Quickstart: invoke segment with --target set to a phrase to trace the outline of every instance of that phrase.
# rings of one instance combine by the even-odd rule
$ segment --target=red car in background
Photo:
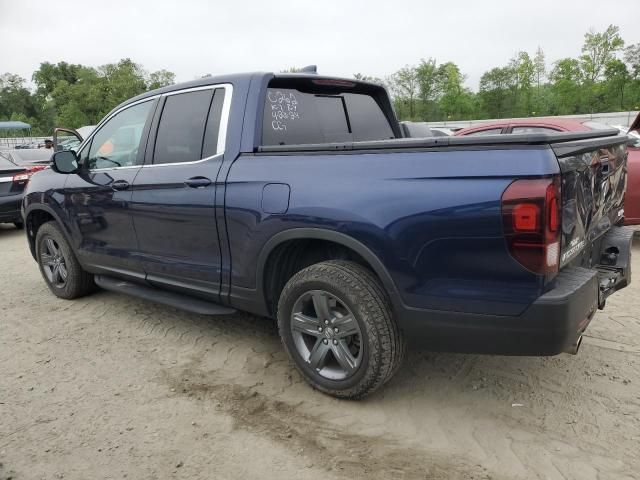
[[[539,133],[564,132],[573,132],[586,131],[611,127],[591,121],[583,121],[561,118],[531,118],[527,119],[512,119],[488,123],[467,128],[455,132],[454,136]],[[640,136],[635,136],[631,136],[635,141],[628,144],[628,180],[625,201],[625,225],[640,225]],[[635,135],[640,134],[640,113],[629,129],[629,133],[635,132]]]

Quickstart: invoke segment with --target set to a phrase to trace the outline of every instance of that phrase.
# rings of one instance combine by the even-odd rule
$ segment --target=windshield
[[[0,168],[14,168],[17,166],[11,159],[11,158],[2,152],[0,152]]]

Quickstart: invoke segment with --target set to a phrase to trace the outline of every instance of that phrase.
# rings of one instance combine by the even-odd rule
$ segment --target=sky
[[[129,57],[149,71],[166,69],[175,73],[178,81],[187,81],[204,75],[252,71],[277,71],[316,63],[320,74],[349,77],[358,73],[384,78],[404,66],[418,63],[421,58],[433,57],[440,63],[453,60],[467,76],[466,85],[476,91],[481,75],[490,68],[504,65],[521,49],[533,55],[539,45],[543,48],[548,64],[560,58],[579,55],[584,35],[591,28],[601,32],[610,24],[618,25],[627,45],[640,42],[640,0],[538,0],[528,1],[469,0],[437,1],[404,0],[400,2],[380,0],[357,1],[231,0],[99,0],[0,0],[0,73],[11,72],[29,79],[41,62],[66,62],[97,66]]]

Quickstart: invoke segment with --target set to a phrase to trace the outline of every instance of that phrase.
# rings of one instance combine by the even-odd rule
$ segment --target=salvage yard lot
[[[288,362],[273,322],[245,314],[211,319],[105,291],[70,303],[50,295],[27,249],[24,233],[2,224],[0,231],[2,258],[0,328],[0,479],[203,478],[329,479],[333,478],[404,479],[446,478],[491,479],[536,478],[553,479],[640,478],[640,279],[609,299],[606,311],[597,313],[577,356],[562,355],[546,358],[482,356],[411,351],[400,373],[382,390],[363,402],[339,401],[311,390]],[[635,237],[633,268],[640,276],[640,237]]]

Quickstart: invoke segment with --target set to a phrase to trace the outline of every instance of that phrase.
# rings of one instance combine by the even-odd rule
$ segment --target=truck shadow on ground
[[[131,312],[129,320],[149,332],[173,338],[187,350],[193,349],[190,369],[203,371],[246,384],[260,383],[263,389],[277,393],[294,387],[302,398],[306,395],[322,402],[328,398],[307,386],[287,357],[281,345],[275,320],[251,315],[246,313],[215,317],[191,314],[145,301],[126,297],[127,309]],[[564,354],[554,357],[519,357],[424,351],[414,346],[409,349],[404,363],[396,376],[379,391],[364,401],[369,404],[405,402],[410,398],[421,398],[425,401],[450,403],[452,397],[479,396],[485,392],[499,401],[519,403],[544,381],[559,387],[566,381],[567,371],[579,363],[574,356]],[[100,291],[93,298],[99,297],[112,305],[124,296]]]
[[[12,224],[8,224],[0,223],[0,238],[6,238],[19,235],[24,234],[24,230],[22,229],[18,229]]]

